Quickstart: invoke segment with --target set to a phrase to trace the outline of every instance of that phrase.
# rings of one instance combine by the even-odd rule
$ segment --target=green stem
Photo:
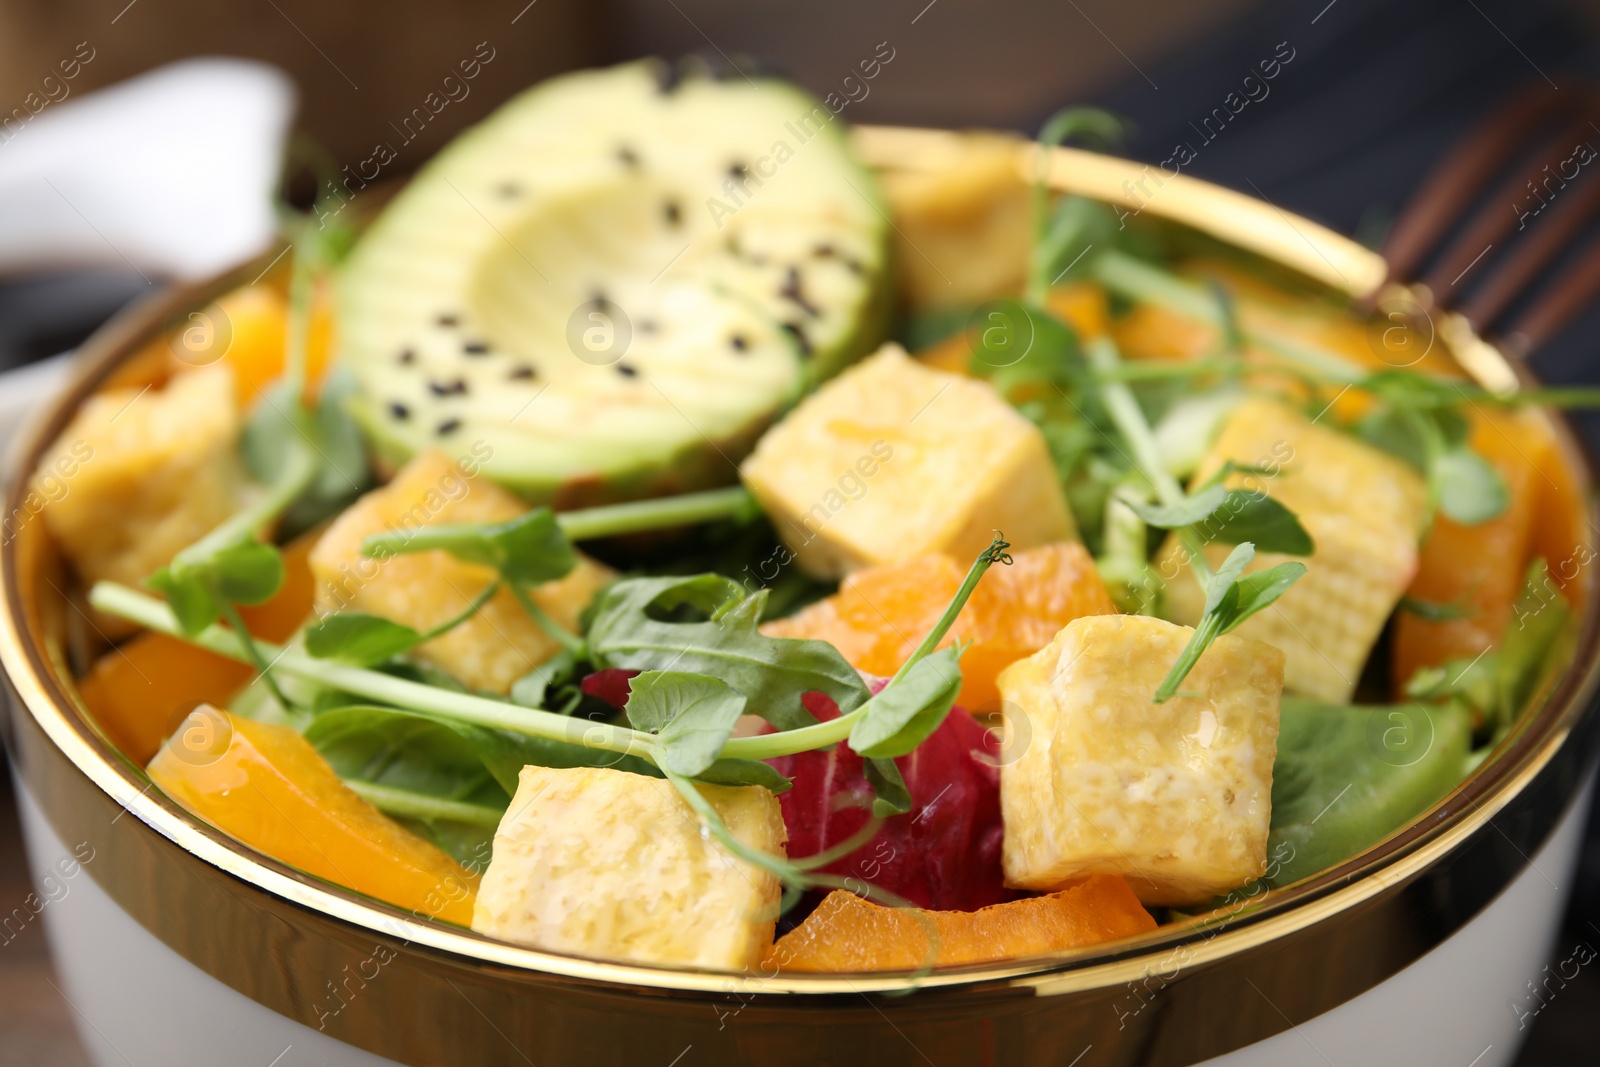
[[[294,649],[285,650],[268,642],[257,642],[258,651],[272,658],[276,670],[381,702],[518,734],[650,758],[653,751],[652,736],[623,727],[587,721],[411,681],[379,672],[316,659]],[[185,635],[166,603],[117,583],[99,582],[91,589],[89,599],[93,607],[234,660],[251,662],[237,634],[215,625],[196,635]]]
[[[271,665],[264,656],[240,615],[235,604],[213,591],[214,598],[220,607],[221,614],[236,634],[247,660],[256,670],[272,695],[286,712],[294,707],[277,684],[271,673]]]
[[[374,806],[391,815],[422,820],[444,820],[492,829],[497,828],[504,814],[503,810],[480,805],[425,796],[404,790],[355,779],[344,779],[344,784]]]
[[[1096,278],[1109,289],[1124,296],[1163,307],[1177,314],[1223,330],[1228,328],[1226,317],[1214,294],[1148,262],[1113,249],[1096,255],[1090,268]],[[1311,369],[1340,384],[1357,383],[1367,376],[1367,371],[1342,356],[1316,345],[1269,331],[1245,332],[1243,339]]]
[[[1200,622],[1184,649],[1155,693],[1153,699],[1155,703],[1161,703],[1176,695],[1178,688],[1204,653],[1222,632],[1221,618],[1215,614],[1208,614]]]
[[[173,564],[197,564],[206,562],[219,551],[232,546],[247,538],[254,537],[287,506],[300,496],[311,483],[317,473],[318,465],[309,447],[303,441],[293,440],[287,459],[278,477],[263,495],[247,507],[235,513],[200,539],[177,553],[173,560]]]
[[[563,532],[574,542],[735,517],[756,508],[753,496],[742,485],[728,488],[557,513],[556,519]]]
[[[499,578],[485,587],[468,605],[463,611],[456,616],[420,634],[419,644],[431,640],[449,632],[469,619],[474,615],[497,594],[503,583]]]
[[[521,587],[513,583],[510,587],[514,595],[527,613],[549,636],[560,644],[577,659],[587,659],[587,645],[585,640],[557,622]]]
[[[1153,431],[1130,388],[1121,381],[1105,381],[1100,388],[1101,397],[1109,414],[1131,450],[1135,464],[1150,483],[1162,504],[1173,507],[1187,499],[1184,489],[1164,465]],[[1090,342],[1086,348],[1090,363],[1097,372],[1113,373],[1122,366],[1115,343],[1103,336]],[[1179,532],[1179,538],[1189,556],[1197,579],[1204,585],[1213,573],[1203,551],[1203,544],[1193,530],[1187,528]]]
[[[692,781],[662,766],[663,773],[700,819],[706,830],[732,855],[788,884],[802,884],[805,880],[802,872],[784,859],[747,845],[737,839],[728,828],[715,809],[706,799]]]
[[[990,565],[1003,557],[1007,543],[998,539],[972,563],[963,583],[943,614],[916,649],[883,689],[856,709],[831,720],[792,730],[741,738],[732,738],[725,742],[720,754],[724,758],[735,758],[763,760],[824,747],[847,740],[856,722],[867,715],[872,702],[887,693],[916,663],[936,649],[954,622],[981,578]]]

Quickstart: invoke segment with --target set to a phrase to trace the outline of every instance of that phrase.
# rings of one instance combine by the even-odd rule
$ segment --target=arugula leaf
[[[410,627],[369,613],[345,611],[329,615],[307,628],[304,637],[306,651],[314,657],[334,659],[359,666],[374,666],[407,652],[423,641],[423,634]]]
[[[683,671],[647,671],[632,679],[625,712],[633,728],[654,734],[659,742],[659,761],[664,768],[692,779],[711,767],[745,707],[745,697],[717,678]]]
[[[589,650],[596,669],[614,667],[647,671],[676,669],[721,679],[744,696],[752,710],[783,731],[813,724],[816,720],[801,706],[800,697],[807,692],[820,692],[832,698],[843,714],[855,710],[871,696],[860,676],[832,645],[819,641],[767,637],[757,631],[757,604],[738,581],[718,575],[691,576],[618,580],[597,598],[587,636]]]
[[[1237,546],[1208,582],[1204,612],[1189,641],[1154,695],[1154,702],[1161,703],[1176,695],[1179,687],[1206,650],[1221,636],[1231,631],[1276,600],[1306,572],[1306,565],[1291,561],[1248,575],[1242,573],[1255,556],[1255,546],[1247,542]]]
[[[864,705],[864,715],[853,728],[848,742],[851,749],[868,758],[891,758],[909,754],[942,723],[954,705],[962,683],[958,662],[959,652],[951,645],[920,659],[897,684],[888,686]]]

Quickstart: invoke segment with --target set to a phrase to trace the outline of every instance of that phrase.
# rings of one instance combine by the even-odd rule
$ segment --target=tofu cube
[[[492,860],[482,878],[475,906],[472,929],[493,937],[546,950],[640,962],[737,970],[758,965],[771,944],[782,888],[776,878],[737,859],[702,831],[697,816],[668,781],[608,768],[555,769],[529,765],[521,771],[518,790],[495,835]],[[736,838],[750,847],[782,856],[787,834],[777,798],[763,787],[699,787]]]
[[[105,579],[135,585],[171,561],[174,555],[212,530],[236,510],[244,477],[235,447],[240,426],[233,395],[233,375],[227,367],[216,365],[175,377],[163,388],[109,390],[90,397],[42,461],[31,489],[43,502],[43,518],[54,540],[88,583]]]
[[[1295,557],[1307,563],[1308,571],[1281,599],[1245,622],[1235,633],[1274,645],[1286,654],[1285,683],[1288,690],[1331,703],[1347,703],[1383,626],[1418,571],[1418,545],[1428,517],[1423,477],[1402,461],[1340,431],[1313,422],[1296,409],[1268,399],[1246,399],[1232,415],[1194,477],[1198,486],[1229,460],[1277,473],[1230,476],[1226,484],[1268,494],[1295,513],[1315,543],[1311,558],[1259,553],[1248,570],[1257,571]],[[1166,616],[1193,626],[1203,613],[1204,591],[1192,575],[1183,547],[1170,537],[1156,564],[1166,583]],[[1205,551],[1214,568],[1233,550],[1231,545],[1213,544]]]
[[[838,578],[860,568],[935,553],[949,554],[965,565],[987,546],[998,528],[1017,550],[1074,538],[1077,534],[1042,434],[983,381],[922,366],[892,343],[819,389],[762,438],[741,469],[745,483],[762,504],[803,570],[820,578]]]
[[[1161,620],[1136,616],[1088,616],[1071,622],[1041,651],[1008,667],[999,677],[1009,750],[1020,754],[1002,767],[1003,867],[1008,885],[1051,892],[1087,875],[1120,874],[1146,905],[1196,904],[1259,876],[1265,869],[1284,656],[1270,645],[1230,635],[1219,638],[1199,660],[1176,697],[1158,705],[1151,698],[1194,631]]]
[[[375,614],[423,631],[457,616],[496,577],[490,568],[457,560],[443,550],[397,555],[382,559],[364,557],[360,548],[368,536],[441,524],[506,521],[529,509],[519,498],[436,451],[419,453],[386,485],[368,493],[335,519],[313,548],[309,560],[315,584],[318,614],[351,609]],[[515,681],[556,654],[561,647],[526,612],[509,589],[503,589],[472,617],[451,631],[420,646],[414,654],[474,689],[507,695]],[[615,574],[607,568],[585,557],[567,576],[532,589],[531,598],[561,625],[577,630],[579,616],[592,598]]]

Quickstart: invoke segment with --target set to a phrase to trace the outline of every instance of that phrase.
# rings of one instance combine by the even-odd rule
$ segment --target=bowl
[[[23,919],[44,913],[69,1001],[99,1062],[344,1064],[761,1063],[1160,1065],[1221,1062],[1505,1063],[1514,1052],[1525,983],[1537,979],[1562,909],[1596,737],[1595,692],[1600,680],[1600,609],[1589,599],[1573,661],[1544,703],[1461,786],[1408,826],[1342,865],[1281,891],[1264,892],[1143,937],[1072,953],[937,972],[926,977],[729,974],[599,961],[514,946],[426,920],[308,876],[244,847],[168,800],[95,728],[73,687],[74,640],[91,624],[15,472],[5,496],[8,535],[0,549],[0,656],[12,696],[6,730],[40,894]],[[1385,283],[1384,263],[1374,253],[1314,223],[1233,191],[1108,156],[1060,148],[1046,158],[1050,183],[1229,243],[1339,295],[1371,298]],[[41,408],[13,446],[10,471],[30,471],[79,405],[179,313],[253,277],[266,258],[224,276],[157,296],[118,318],[85,346],[69,386]],[[962,134],[865,126],[854,134],[868,164],[904,173],[938,170],[963,152]],[[1440,322],[1437,336],[1469,372],[1490,386],[1526,380],[1525,372],[1458,323]],[[1564,423],[1557,429],[1588,500],[1594,473]],[[1016,166],[1030,176],[1040,157],[1017,141]]]

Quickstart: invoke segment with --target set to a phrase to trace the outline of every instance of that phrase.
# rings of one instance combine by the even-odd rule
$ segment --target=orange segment
[[[1594,554],[1589,516],[1590,503],[1581,487],[1581,462],[1560,439],[1548,421],[1530,415],[1526,420],[1530,436],[1539,449],[1528,453],[1531,464],[1535,468],[1532,537],[1529,558],[1543,558],[1547,562],[1550,575],[1574,607],[1581,609],[1586,602],[1592,578]]]
[[[200,703],[224,704],[254,676],[251,667],[197,648],[175,638],[156,633],[144,633],[103,654],[79,683],[79,693],[95,720],[128,758],[142,765],[152,757],[179,716]],[[282,642],[292,635],[311,613],[313,582],[307,558],[318,534],[313,531],[284,546],[285,581],[276,596],[261,605],[240,609],[249,631],[263,640]]]
[[[973,642],[962,658],[963,687],[957,701],[963,706],[979,712],[998,699],[997,675],[1005,667],[1047,645],[1064,624],[1084,615],[1115,613],[1115,607],[1087,551],[1080,544],[1062,542],[1015,553],[1013,565],[990,567],[945,640]],[[888,675],[896,671],[936,622],[961,584],[967,566],[945,556],[938,555],[865,569],[848,576],[838,593],[762,628],[772,636],[820,639],[833,643],[854,667],[871,674]]]
[[[1420,551],[1418,573],[1407,593],[1411,598],[1444,605],[1459,605],[1468,611],[1463,618],[1429,621],[1403,609],[1396,618],[1391,683],[1397,696],[1419,668],[1439,665],[1456,658],[1472,658],[1499,644],[1523,584],[1533,542],[1535,511],[1540,495],[1544,449],[1537,417],[1531,413],[1479,407],[1473,411],[1472,447],[1490,461],[1501,474],[1510,492],[1510,504],[1502,515],[1481,524],[1461,525],[1440,513]]]
[[[881,906],[843,890],[834,890],[800,925],[776,941],[767,954],[763,967],[789,971],[838,973],[915,970],[929,963],[929,924],[938,935],[937,966],[955,966],[995,961],[1087,946],[1152,930],[1157,926],[1121,876],[1100,875],[1056,893],[998,904],[974,911],[925,911]]]
[[[261,723],[204,705],[192,713],[148,765],[149,776],[166,793],[196,815],[248,845],[292,867],[425,916],[470,926],[478,879],[442,851],[403,828],[351,791],[309,743],[289,727]]]

